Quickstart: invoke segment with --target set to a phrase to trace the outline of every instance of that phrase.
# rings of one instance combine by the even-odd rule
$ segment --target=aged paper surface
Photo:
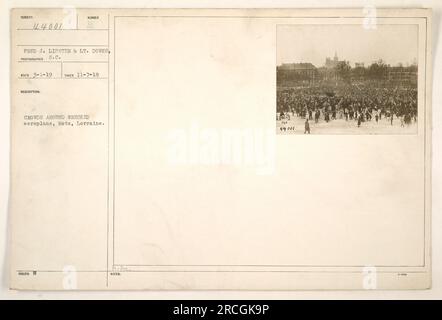
[[[423,289],[431,287],[430,227],[431,205],[431,11],[423,9],[366,11],[362,10],[214,9],[15,9],[11,11],[11,124],[12,130],[11,171],[11,288],[42,290],[85,289],[230,289],[253,290],[332,289]]]

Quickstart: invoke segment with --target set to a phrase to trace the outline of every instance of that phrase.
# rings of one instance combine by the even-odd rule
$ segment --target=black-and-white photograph
[[[278,25],[277,30],[277,62],[276,73],[277,83],[276,126],[277,134],[416,134],[418,125],[418,25],[378,25],[373,28],[369,28],[359,25]]]

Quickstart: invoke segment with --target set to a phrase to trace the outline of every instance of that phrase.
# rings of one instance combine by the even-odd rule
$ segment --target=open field
[[[374,119],[366,122],[362,122],[360,127],[357,126],[357,120],[352,120],[338,119],[329,121],[328,123],[321,119],[316,124],[314,120],[309,120],[311,134],[417,134],[417,122],[412,121],[412,123],[403,127],[401,127],[400,119],[395,117],[393,121],[393,125],[391,125],[389,119],[383,118],[377,123]],[[293,115],[289,120],[277,120],[276,130],[278,134],[304,134],[304,125],[305,119]],[[281,130],[281,128],[286,128],[286,130]],[[287,129],[292,128],[291,131]]]

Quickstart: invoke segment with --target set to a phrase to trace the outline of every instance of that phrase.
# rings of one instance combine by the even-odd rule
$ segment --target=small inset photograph
[[[277,79],[276,126],[277,134],[417,134],[418,120],[418,55],[418,25],[378,25],[374,28],[367,29],[362,25],[277,25],[277,62],[276,71]]]

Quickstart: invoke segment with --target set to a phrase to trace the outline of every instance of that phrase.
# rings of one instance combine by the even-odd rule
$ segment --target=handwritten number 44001
[[[61,30],[62,28],[62,23],[34,23],[33,28],[35,30]]]

